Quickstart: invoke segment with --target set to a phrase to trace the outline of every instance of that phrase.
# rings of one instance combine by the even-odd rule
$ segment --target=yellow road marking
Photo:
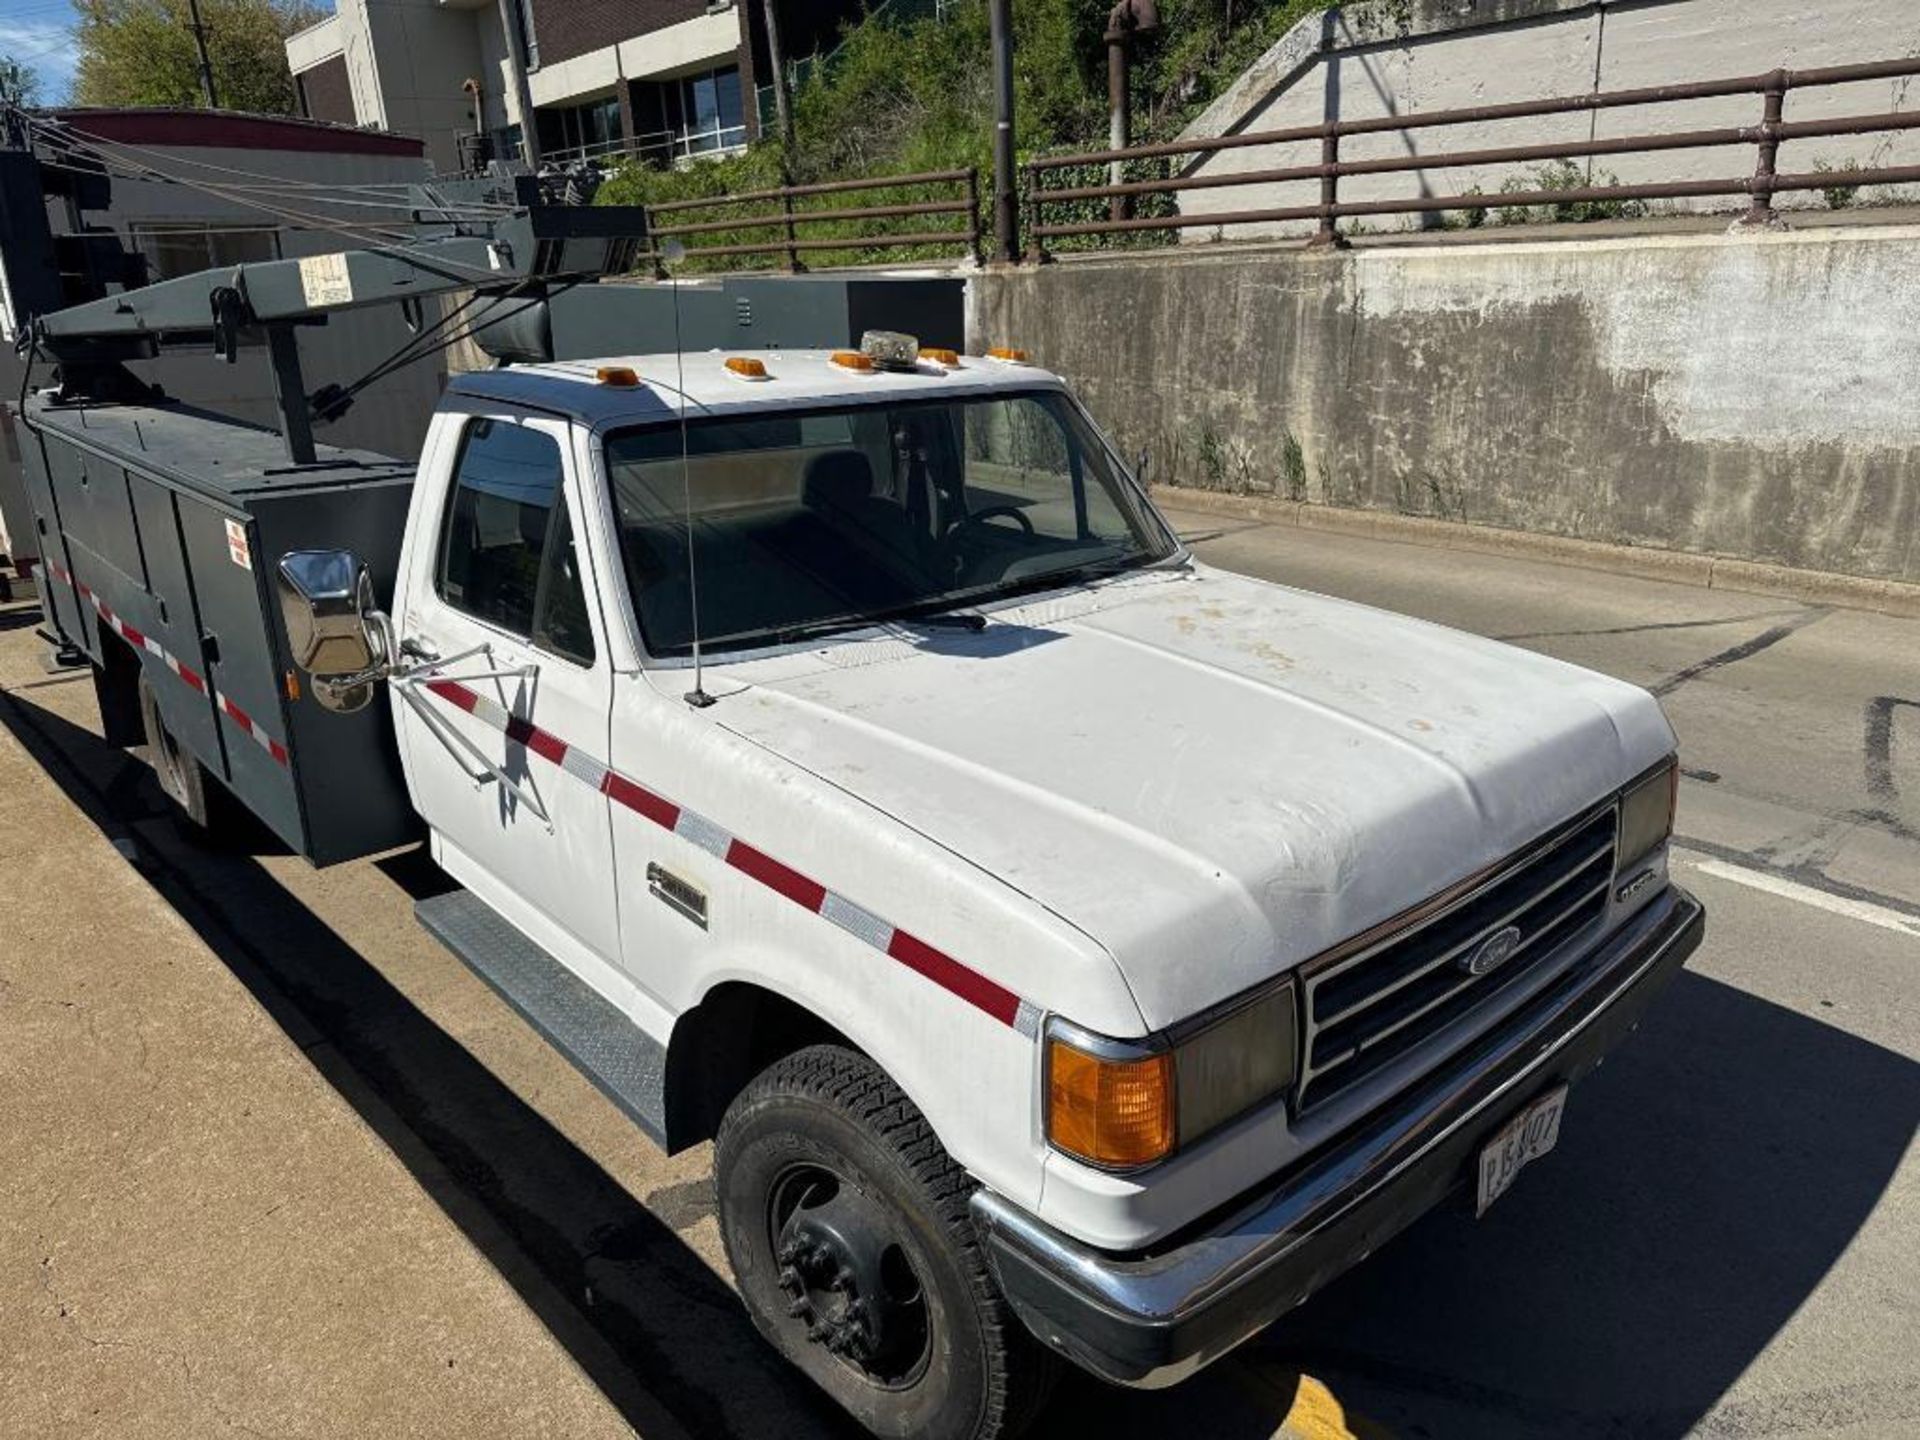
[[[1344,1407],[1327,1387],[1312,1376],[1301,1373],[1293,1403],[1281,1425],[1280,1434],[1286,1440],[1360,1440],[1348,1426]]]

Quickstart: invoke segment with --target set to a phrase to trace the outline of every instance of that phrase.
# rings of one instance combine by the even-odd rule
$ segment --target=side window
[[[452,607],[569,658],[591,664],[594,652],[582,580],[562,488],[563,468],[559,444],[545,432],[485,417],[471,422],[462,437],[435,576],[437,594]]]

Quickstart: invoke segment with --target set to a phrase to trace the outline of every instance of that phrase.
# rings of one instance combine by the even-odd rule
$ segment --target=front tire
[[[877,1436],[956,1440],[1008,1440],[1025,1428],[1051,1388],[1058,1363],[1030,1337],[997,1293],[967,1213],[972,1183],[947,1154],[916,1107],[868,1058],[837,1046],[817,1045],[781,1059],[750,1083],[726,1112],[716,1140],[716,1187],[723,1238],[740,1290],[758,1329],[787,1358]]]

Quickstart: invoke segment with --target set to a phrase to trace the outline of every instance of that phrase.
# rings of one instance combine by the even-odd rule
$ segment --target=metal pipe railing
[[[714,258],[756,255],[783,256],[790,272],[804,270],[801,254],[945,246],[963,247],[977,259],[980,253],[979,182],[977,171],[969,168],[796,185],[663,202],[647,206],[649,236],[660,238],[734,236],[724,243],[687,245],[688,258]],[[801,209],[794,201],[908,187],[957,187],[960,193],[951,198]],[[848,235],[803,235],[805,228],[941,215],[964,216],[964,227],[950,230],[873,231]],[[658,218],[739,206],[771,204],[780,208],[713,218],[660,222]],[[777,232],[764,238],[749,233],[762,230]]]
[[[1779,145],[1794,139],[1880,133],[1920,128],[1920,111],[1897,111],[1793,122],[1784,120],[1785,97],[1794,90],[1920,75],[1920,57],[1889,60],[1460,108],[1399,116],[1374,117],[1039,158],[1026,163],[1028,260],[1045,260],[1047,239],[1312,219],[1318,222],[1311,244],[1340,245],[1340,217],[1500,209],[1554,204],[1748,195],[1745,224],[1775,223],[1774,195],[1789,191],[1904,183],[1920,177],[1917,166],[1778,174]],[[1343,202],[1338,193],[1342,177],[1734,146],[1756,146],[1756,167],[1740,179],[1704,179]],[[1339,148],[1343,138],[1747,95],[1763,97],[1761,120],[1753,125],[1343,160]],[[1047,223],[1048,205],[1311,180],[1319,181],[1319,203],[1209,213]],[[1190,164],[1229,150],[1318,141],[1320,161],[1226,174],[1194,174]],[[1190,168],[1163,178],[1047,188],[1043,177],[1058,170],[1183,158]]]

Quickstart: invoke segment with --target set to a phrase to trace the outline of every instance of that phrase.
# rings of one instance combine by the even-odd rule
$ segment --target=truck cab
[[[422,452],[388,610],[377,615],[345,557],[288,554],[278,567],[293,650],[342,709],[386,683],[406,792],[457,892],[421,903],[421,918],[669,1149],[713,1139],[722,1234],[746,1303],[766,1338],[877,1434],[973,1437],[1014,1432],[1031,1416],[1062,1357],[1120,1384],[1168,1385],[1220,1356],[1463,1186],[1482,1209],[1555,1140],[1567,1086],[1621,1038],[1701,937],[1701,909],[1665,873],[1677,767],[1672,730],[1646,692],[1541,656],[1196,563],[1064,383],[1012,351],[965,357],[884,337],[860,350],[671,354],[514,366],[453,381]],[[318,660],[344,615],[364,629],[364,664]]]

